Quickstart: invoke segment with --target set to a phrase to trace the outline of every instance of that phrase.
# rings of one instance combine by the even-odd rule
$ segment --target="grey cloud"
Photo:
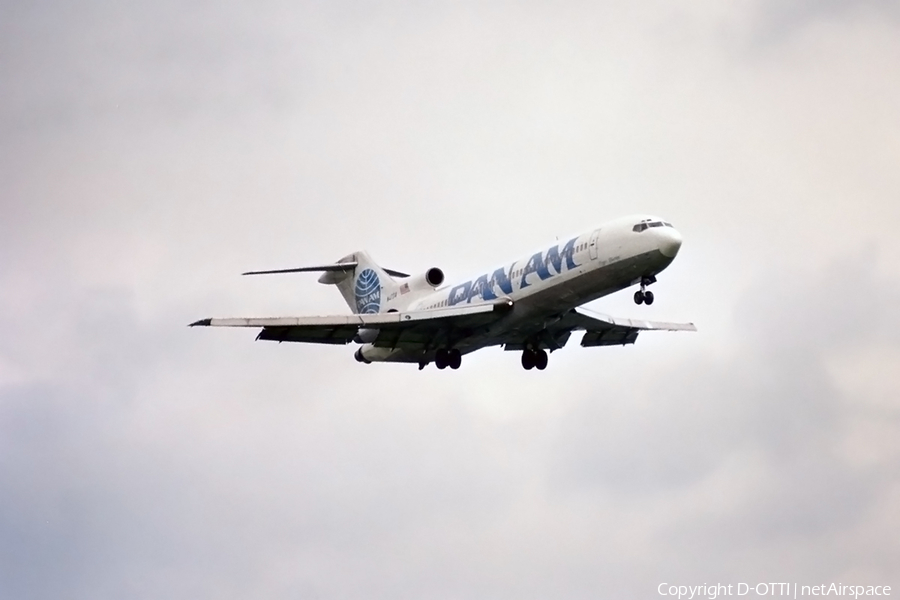
[[[199,380],[179,366],[202,339],[179,322],[139,322],[127,294],[69,292],[62,311],[52,299],[26,316],[31,325],[51,313],[72,326],[55,332],[57,381],[6,387],[2,391],[3,521],[3,586],[23,597],[91,597],[124,594],[139,596],[214,594],[222,585],[254,588],[280,554],[311,565],[324,561],[321,571],[343,579],[347,560],[363,560],[392,538],[459,520],[461,513],[475,512],[464,522],[487,522],[499,503],[510,502],[509,473],[491,458],[489,444],[451,400],[442,402],[436,414],[429,414],[429,389],[406,386],[412,402],[395,406],[402,414],[385,413],[364,390],[386,384],[387,373],[370,372],[375,378],[340,383],[305,370],[295,386],[268,389],[259,382],[285,376],[289,361],[274,369],[251,355],[259,350],[247,338],[243,376],[207,373]],[[288,590],[325,584],[302,567],[290,576]],[[3,353],[35,343],[24,326]],[[233,384],[247,390],[238,406],[229,397]],[[216,357],[204,351],[205,361]]]
[[[194,5],[164,3],[142,6],[121,6],[113,11],[101,3],[86,2],[75,5],[46,4],[43,9],[11,10],[3,26],[7,60],[3,61],[5,118],[6,132],[73,126],[85,127],[85,123],[121,121],[123,114],[146,119],[151,108],[157,124],[173,118],[177,121],[208,115],[211,108],[222,119],[261,102],[270,110],[291,103],[292,95],[309,84],[310,76],[302,58],[285,44],[288,33],[298,45],[309,33],[309,23],[302,19],[292,31],[264,4],[252,16],[245,14],[240,6],[225,4],[213,15]]]
[[[0,478],[0,588],[23,598],[204,597],[644,597],[665,579],[853,576],[890,585],[897,559],[895,374],[856,368],[868,348],[897,352],[897,241],[889,233],[896,205],[891,121],[877,115],[891,104],[893,62],[881,61],[839,17],[829,40],[807,39],[766,49],[768,60],[748,61],[721,32],[776,26],[742,18],[771,5],[683,8],[676,19],[659,4],[546,5],[260,4],[5,4],[0,25]],[[336,312],[346,310],[336,294],[307,277],[248,280],[237,272],[329,260],[363,247],[389,267],[416,270],[437,264],[456,277],[602,219],[641,210],[672,216],[687,237],[682,254],[657,285],[658,303],[637,309],[624,294],[598,302],[597,310],[624,316],[697,321],[699,335],[644,335],[633,348],[563,349],[539,377],[520,371],[515,354],[485,350],[454,373],[353,363],[350,349],[254,343],[252,332],[187,329],[187,322],[207,316]],[[871,64],[850,82],[844,66],[806,61],[834,39]]]
[[[735,314],[745,346],[726,361],[699,356],[653,378],[648,382],[583,399],[567,420],[560,437],[554,481],[570,493],[613,494],[638,501],[669,502],[676,506],[693,490],[697,492],[692,508],[660,538],[673,544],[712,545],[727,558],[747,543],[799,544],[804,538],[835,539],[865,527],[872,511],[886,502],[900,468],[900,457],[888,454],[869,467],[853,464],[842,451],[847,423],[856,418],[883,420],[892,430],[897,427],[897,407],[879,414],[837,389],[826,359],[848,346],[863,347],[886,338],[893,349],[900,345],[900,327],[896,321],[897,281],[880,278],[859,254],[857,260],[834,263],[819,273],[797,272],[760,282],[748,291]],[[795,576],[821,576],[828,570],[821,564],[797,559],[791,568]],[[705,562],[707,574],[722,572],[724,564]],[[798,289],[808,301],[796,302]],[[872,289],[878,289],[878,299],[872,300]],[[873,546],[888,542],[872,538]],[[834,554],[828,561],[841,562]]]
[[[778,41],[783,40],[812,24],[828,21],[853,19],[863,17],[873,18],[878,20],[885,19],[900,24],[900,6],[892,0],[864,0],[860,1],[844,0],[802,0],[794,2],[763,1],[757,4],[757,25],[756,36],[763,40]]]

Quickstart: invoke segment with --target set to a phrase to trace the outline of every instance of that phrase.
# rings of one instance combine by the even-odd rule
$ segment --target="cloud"
[[[898,244],[889,229],[897,220],[895,24],[833,5],[781,36],[779,26],[800,21],[769,3],[646,4],[421,6],[330,4],[100,6],[9,5],[0,21],[0,204],[0,481],[0,588],[22,598],[195,597],[642,597],[665,581],[839,579],[896,585],[898,434]],[[205,316],[331,313],[346,310],[336,294],[307,277],[240,279],[241,270],[325,262],[362,247],[387,266],[414,271],[438,265],[457,278],[604,219],[642,210],[674,220],[687,240],[677,262],[659,278],[655,306],[635,307],[626,293],[598,301],[602,313],[698,322],[698,335],[643,334],[634,348],[563,349],[542,374],[521,371],[516,354],[485,349],[453,373],[354,363],[350,349],[253,342],[252,332],[191,330],[184,325]]]
[[[645,507],[657,543],[703,547],[694,556],[679,560],[680,568],[713,577],[736,571],[728,565],[759,551],[759,546],[802,547],[812,538],[827,549],[820,553],[800,553],[791,563],[792,578],[827,576],[847,567],[848,555],[839,550],[843,539],[865,531],[863,544],[895,556],[898,551],[883,530],[869,530],[870,523],[884,518],[883,507],[895,493],[894,477],[900,468],[900,453],[890,437],[896,434],[899,405],[896,400],[873,411],[862,390],[838,386],[833,358],[875,344],[895,351],[900,343],[900,328],[893,310],[900,289],[895,280],[878,277],[867,253],[834,263],[822,271],[780,273],[748,290],[736,311],[741,348],[728,357],[693,357],[663,372],[648,372],[646,379],[584,398],[563,423],[553,480],[564,493],[617,498]],[[742,577],[764,577],[780,569],[778,562],[757,554],[740,571]],[[861,422],[886,427],[880,436],[863,441],[852,431]],[[879,373],[879,378],[896,389],[900,382],[893,373]],[[893,572],[883,565],[869,575],[890,578]],[[872,460],[862,465],[854,456],[861,452]],[[651,515],[666,510],[665,519],[654,521]],[[868,290],[880,290],[874,301]],[[795,301],[799,289],[805,301]]]
[[[760,2],[756,4],[758,22],[756,31],[761,38],[773,41],[783,40],[802,31],[805,27],[825,21],[839,21],[862,18],[889,19],[896,26],[900,17],[900,10],[895,3],[888,0],[866,0],[862,1],[832,0],[821,1],[811,0],[804,0],[797,2],[786,3],[778,2]]]

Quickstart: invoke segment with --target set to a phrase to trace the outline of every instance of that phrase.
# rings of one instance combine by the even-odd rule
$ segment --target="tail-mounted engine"
[[[422,274],[417,275],[411,278],[408,283],[410,290],[416,290],[414,291],[435,289],[443,283],[445,278],[442,270],[436,267],[432,267]]]
[[[363,354],[363,348],[358,348],[354,354],[354,358],[355,358],[357,362],[365,363],[366,364],[370,364],[372,361],[366,358]]]

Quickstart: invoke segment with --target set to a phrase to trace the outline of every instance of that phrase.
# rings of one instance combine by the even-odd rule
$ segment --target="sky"
[[[75,2],[0,2],[0,597],[20,599],[195,598],[658,598],[657,586],[781,582],[900,586],[900,236],[900,4],[887,0],[543,2]],[[459,372],[354,362],[351,348],[254,342],[252,331],[189,329],[186,324],[204,317],[339,314],[348,310],[337,292],[309,275],[241,279],[240,271],[320,264],[364,248],[384,267],[417,273],[438,265],[452,282],[618,216],[655,213],[674,223],[685,239],[678,258],[654,283],[654,306],[634,306],[629,291],[593,302],[590,308],[612,315],[697,323],[698,333],[644,333],[633,347],[583,349],[574,338],[541,372],[521,370],[518,354],[491,348],[466,357]]]

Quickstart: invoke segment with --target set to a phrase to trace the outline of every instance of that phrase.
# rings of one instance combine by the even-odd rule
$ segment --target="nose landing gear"
[[[646,291],[646,286],[656,281],[655,277],[646,277],[641,280],[640,289],[634,293],[634,302],[639,305],[643,303],[649,305],[653,304],[654,300],[654,294],[650,291]]]
[[[639,305],[643,303],[650,305],[654,302],[654,297],[653,292],[649,291],[640,291],[640,290],[634,293],[634,299],[635,303]]]

